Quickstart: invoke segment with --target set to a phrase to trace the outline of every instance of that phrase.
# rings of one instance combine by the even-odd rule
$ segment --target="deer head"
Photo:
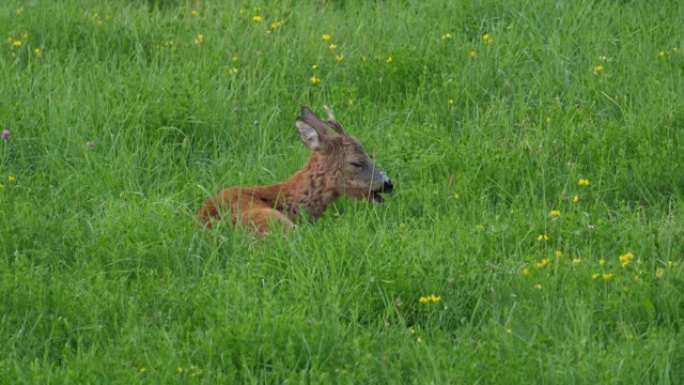
[[[332,111],[326,107],[328,114],[328,120],[323,120],[317,116],[307,107],[302,107],[301,115],[296,122],[301,140],[310,148],[319,159],[323,173],[324,183],[337,194],[375,203],[385,202],[381,193],[389,193],[394,189],[391,181],[369,156],[357,138],[346,133],[342,126],[335,118]],[[332,128],[336,134],[329,131],[327,127]]]

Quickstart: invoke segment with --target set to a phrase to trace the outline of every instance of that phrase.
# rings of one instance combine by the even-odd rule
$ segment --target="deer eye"
[[[352,162],[349,164],[355,168],[361,168],[364,166],[360,163],[356,162]]]

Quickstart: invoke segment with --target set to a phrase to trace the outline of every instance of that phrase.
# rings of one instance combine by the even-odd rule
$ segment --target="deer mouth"
[[[377,204],[381,204],[385,202],[384,198],[382,197],[382,193],[381,189],[376,191],[372,191],[369,196],[368,198],[371,203]]]

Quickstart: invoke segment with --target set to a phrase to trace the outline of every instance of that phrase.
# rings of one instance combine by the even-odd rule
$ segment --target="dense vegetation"
[[[684,55],[684,4],[677,1],[424,0],[420,1],[8,1],[0,4],[0,174],[0,384],[206,383],[587,384],[684,384]],[[341,199],[316,224],[302,224],[288,236],[276,234],[263,241],[227,226],[207,231],[197,224],[196,212],[203,200],[225,186],[272,183],[287,178],[302,165],[309,153],[297,137],[294,121],[302,104],[323,114],[323,105],[332,106],[345,128],[359,138],[396,183],[384,206]]]

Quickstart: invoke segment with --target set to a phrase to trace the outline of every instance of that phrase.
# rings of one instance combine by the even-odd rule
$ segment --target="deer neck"
[[[328,205],[338,198],[338,194],[334,191],[333,180],[333,175],[334,171],[327,167],[320,153],[314,152],[302,169],[287,180],[279,184],[286,201],[286,204],[283,211],[292,221],[297,220],[301,214],[299,209],[303,208],[306,214],[311,220],[315,220],[322,215]]]

